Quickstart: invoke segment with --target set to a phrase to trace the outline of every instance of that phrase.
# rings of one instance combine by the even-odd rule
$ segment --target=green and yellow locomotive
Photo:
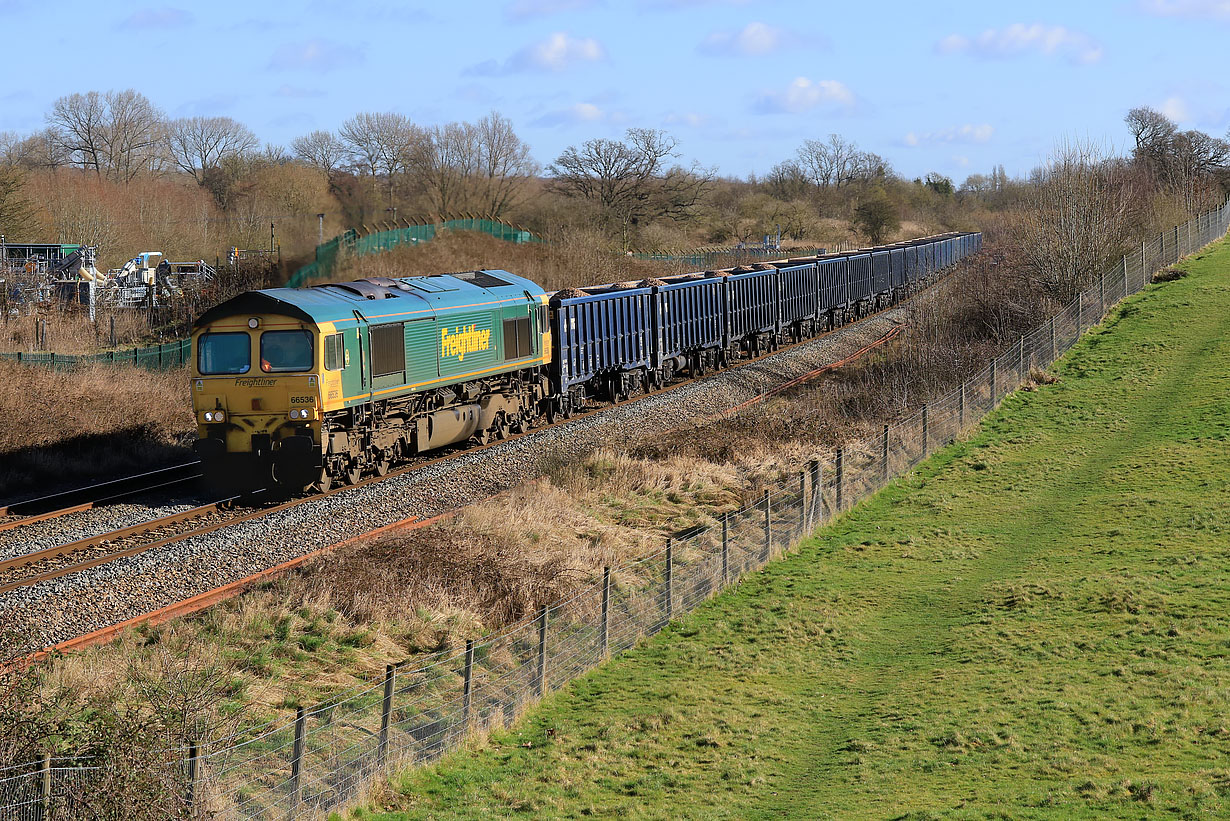
[[[365,472],[384,474],[393,462],[413,454],[472,439],[480,441],[525,429],[543,409],[550,390],[545,375],[551,349],[545,292],[531,281],[501,270],[403,278],[372,278],[300,289],[271,289],[244,293],[205,312],[194,325],[192,393],[199,437],[196,447],[210,485],[238,490],[282,488],[294,493],[312,485],[326,489],[338,481],[356,482]]]

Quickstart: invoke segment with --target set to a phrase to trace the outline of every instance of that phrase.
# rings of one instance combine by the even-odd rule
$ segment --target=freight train
[[[768,262],[728,269],[547,293],[532,281],[498,269],[400,278],[379,277],[296,289],[280,288],[246,292],[203,313],[193,325],[191,391],[199,438],[195,444],[209,485],[238,492],[279,489],[288,493],[355,482],[368,473],[381,475],[407,457],[462,442],[486,442],[570,415],[597,401],[617,402],[686,377],[696,377],[811,336],[892,303],[927,278],[981,248],[981,233],[955,233],[854,252]]]

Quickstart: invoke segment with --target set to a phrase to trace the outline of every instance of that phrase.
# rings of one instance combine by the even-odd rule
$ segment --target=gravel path
[[[0,610],[28,625],[47,646],[193,596],[350,537],[411,516],[428,517],[474,503],[541,474],[543,460],[577,459],[612,441],[627,442],[715,414],[761,394],[770,387],[847,356],[882,335],[895,323],[904,320],[906,308],[898,307],[758,361],[566,423],[379,482],[341,492],[209,534],[0,596]],[[154,518],[149,508],[141,508],[145,518]]]

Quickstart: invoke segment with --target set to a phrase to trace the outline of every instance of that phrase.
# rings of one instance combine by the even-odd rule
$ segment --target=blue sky
[[[734,176],[765,172],[807,139],[838,133],[887,158],[907,177],[938,170],[959,180],[1003,162],[1010,174],[1028,173],[1061,138],[1091,138],[1120,150],[1130,141],[1121,119],[1133,105],[1153,105],[1187,126],[1223,136],[1230,122],[1229,82],[1216,70],[1230,38],[1230,0],[1111,0],[1107,2],[804,2],[797,0],[471,0],[467,2],[241,2],[237,0],[155,3],[0,0],[0,24],[9,57],[0,69],[0,130],[30,131],[39,128],[55,97],[78,91],[137,88],[172,116],[220,113],[243,121],[265,141],[283,144],[315,128],[333,129],[357,110],[398,110],[422,125],[477,118],[494,109],[509,117],[544,166],[565,147],[592,137],[618,137],[631,125],[666,129],[680,140],[682,156]]]

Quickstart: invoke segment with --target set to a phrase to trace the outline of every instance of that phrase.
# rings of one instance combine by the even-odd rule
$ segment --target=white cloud
[[[464,70],[466,75],[491,76],[527,71],[560,72],[581,64],[606,60],[606,49],[596,38],[575,37],[565,32],[555,32],[543,40],[525,47],[502,63],[490,59]]]
[[[911,147],[926,144],[949,143],[984,143],[990,141],[995,129],[988,123],[981,124],[966,124],[959,126],[931,132],[916,132],[912,131],[906,134],[903,139],[904,144]]]
[[[185,10],[168,7],[160,8],[145,8],[135,11],[119,24],[121,28],[140,29],[149,29],[172,28],[182,26],[191,22],[193,18],[191,14]]]
[[[713,32],[699,45],[702,52],[717,55],[737,54],[747,56],[757,56],[772,53],[790,44],[793,40],[788,32],[761,22],[753,22],[736,32]]]
[[[364,60],[362,48],[322,39],[314,39],[307,41],[283,44],[276,49],[269,64],[270,68],[288,70],[310,70],[324,72],[361,64]]]
[[[598,4],[597,0],[514,0],[505,6],[504,14],[507,19],[514,21],[520,21],[565,12],[578,11],[593,7]]]
[[[1230,20],[1230,0],[1140,0],[1140,7],[1145,12],[1156,16],[1173,17],[1206,18],[1225,20]]]
[[[581,124],[610,123],[618,123],[625,122],[627,118],[623,112],[615,111],[609,111],[592,102],[579,102],[562,109],[553,110],[543,114],[532,121],[530,125],[542,127],[557,127]]]
[[[1040,53],[1049,56],[1060,56],[1075,64],[1091,64],[1099,61],[1104,54],[1100,44],[1087,34],[1058,25],[1028,24],[1017,23],[1000,29],[988,29],[973,37],[955,34],[943,38],[936,46],[941,53],[963,53],[982,58],[1007,58],[1033,53]]]
[[[784,91],[763,91],[755,105],[755,109],[763,113],[798,113],[809,110],[823,104],[844,107],[853,106],[855,99],[853,94],[843,83],[833,80],[814,80],[801,76],[794,79]]]
[[[1190,108],[1187,103],[1183,98],[1176,96],[1172,96],[1163,101],[1159,108],[1160,112],[1172,120],[1179,122],[1190,121],[1192,116]]]
[[[664,124],[669,125],[680,125],[692,128],[697,128],[708,127],[714,121],[711,117],[694,112],[673,112],[664,117]]]

